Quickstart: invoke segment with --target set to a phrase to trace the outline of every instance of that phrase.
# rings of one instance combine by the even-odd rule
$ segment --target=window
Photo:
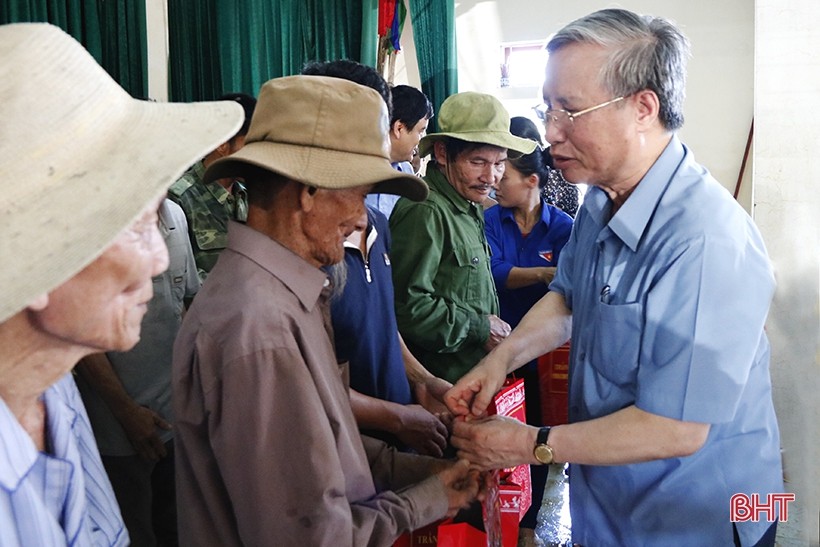
[[[544,47],[547,41],[528,41],[526,42],[513,42],[501,44],[501,70],[500,87],[541,87],[544,77],[544,72],[548,54]]]

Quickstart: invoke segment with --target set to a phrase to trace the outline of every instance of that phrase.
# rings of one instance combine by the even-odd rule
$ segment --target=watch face
[[[553,461],[553,453],[552,448],[545,444],[540,444],[535,447],[534,452],[534,456],[540,463],[545,464],[551,464]]]

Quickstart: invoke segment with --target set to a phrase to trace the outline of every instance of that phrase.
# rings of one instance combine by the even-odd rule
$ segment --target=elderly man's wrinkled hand
[[[533,452],[535,434],[533,428],[515,419],[496,415],[476,420],[457,419],[453,427],[451,443],[457,450],[458,457],[469,461],[473,467],[483,470],[497,469],[532,463],[534,459]]]
[[[412,448],[420,454],[441,458],[447,445],[447,439],[449,432],[447,425],[435,415],[427,411],[420,405],[403,405],[400,415],[401,425],[396,434],[400,441]]]
[[[485,477],[476,469],[471,467],[469,462],[465,460],[458,460],[437,474],[438,478],[443,482],[448,498],[448,506],[447,517],[452,517],[460,510],[468,507],[472,501],[483,498],[485,490]]]

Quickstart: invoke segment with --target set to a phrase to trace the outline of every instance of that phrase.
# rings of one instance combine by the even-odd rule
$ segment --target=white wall
[[[146,10],[147,55],[148,59],[148,96],[157,101],[168,101],[168,13],[166,0],[145,0]]]
[[[778,285],[767,326],[772,348],[772,373],[775,401],[780,423],[788,490],[796,492],[796,504],[802,536],[794,545],[820,545],[820,388],[820,198],[818,194],[820,135],[820,37],[816,25],[820,17],[820,4],[815,0],[756,0],[755,123],[755,156],[754,181],[755,219],[762,232],[775,268]]]

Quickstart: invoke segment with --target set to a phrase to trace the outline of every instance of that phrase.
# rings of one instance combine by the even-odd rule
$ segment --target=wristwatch
[[[554,452],[552,447],[547,444],[549,434],[551,427],[546,426],[539,428],[536,439],[536,443],[533,452],[535,459],[542,464],[551,464],[554,460]]]

